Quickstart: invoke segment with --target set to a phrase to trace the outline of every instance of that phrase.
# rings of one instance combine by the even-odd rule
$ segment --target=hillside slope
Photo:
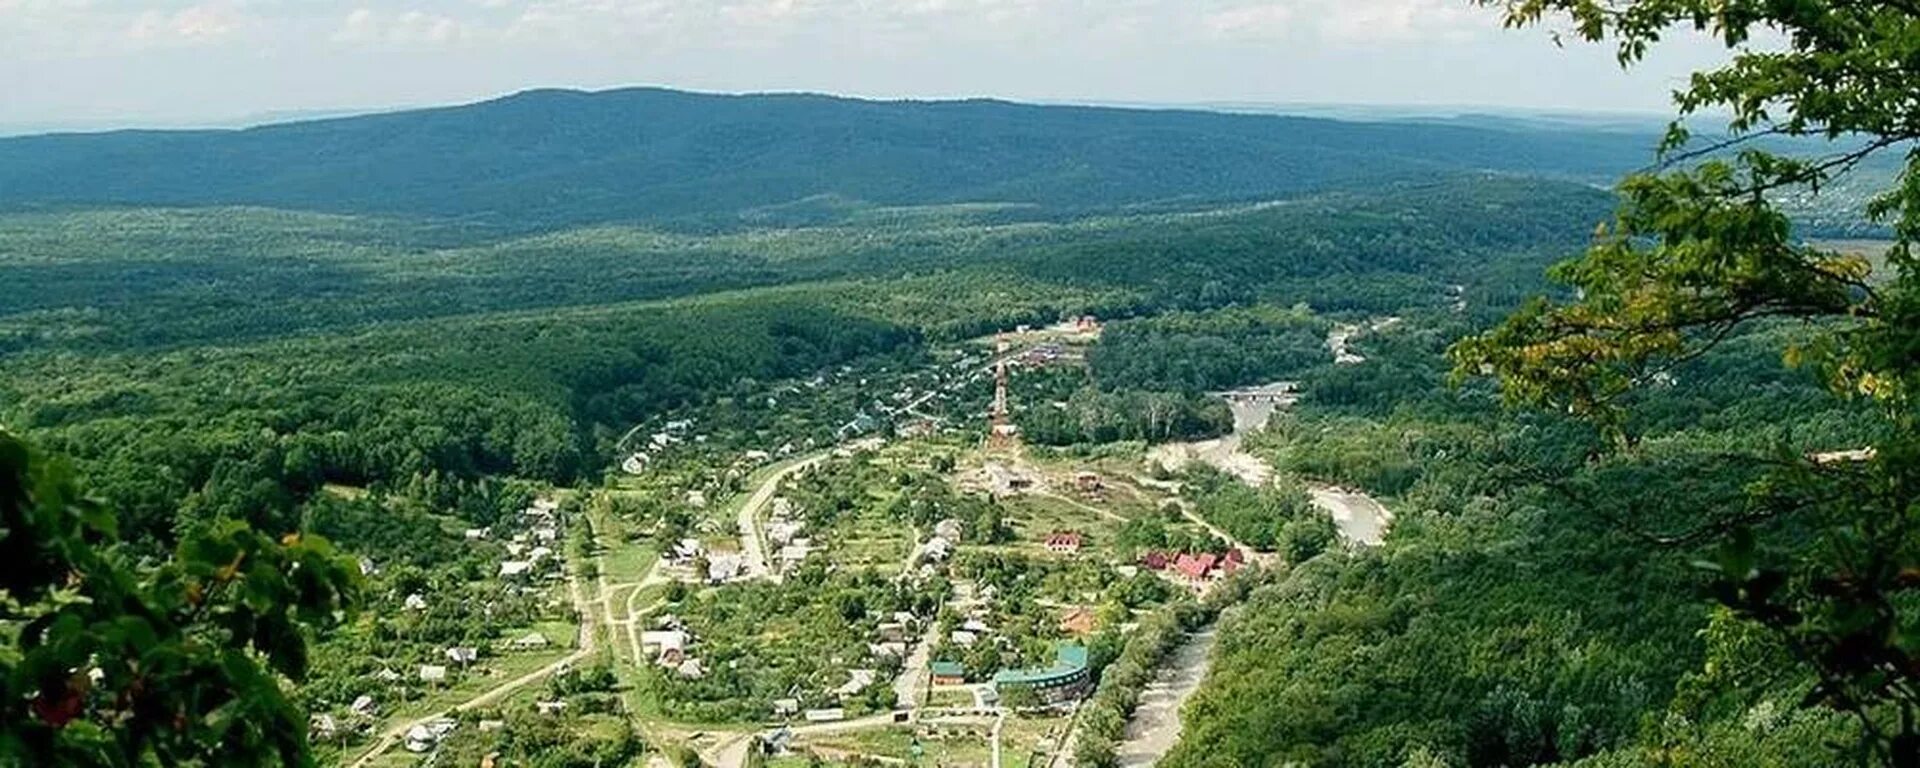
[[[1180,111],[1020,105],[995,101],[879,102],[810,95],[708,95],[653,89],[596,92],[532,91],[478,104],[230,130],[51,135],[0,140],[0,208],[15,210],[53,205],[259,205],[320,211],[463,217],[520,228],[614,221],[805,222],[857,207],[987,202],[1039,206],[1042,212],[1284,196],[1469,170],[1511,171],[1603,182],[1647,159],[1650,138],[1615,133],[1517,130]]]

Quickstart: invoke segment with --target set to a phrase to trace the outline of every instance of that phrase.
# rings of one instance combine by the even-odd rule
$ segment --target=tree
[[[0,431],[0,595],[0,747],[0,765],[297,765],[309,763],[306,714],[288,696],[285,681],[298,681],[307,673],[307,632],[339,622],[354,605],[359,572],[322,538],[290,533],[278,541],[237,521],[214,520],[183,536],[171,558],[156,565],[138,565],[118,548],[114,513],[82,495],[66,466]]]
[[[1646,535],[1675,544],[1718,540],[1721,553],[1710,566],[1718,599],[1742,618],[1770,629],[1813,673],[1806,701],[1848,714],[1860,727],[1855,759],[1897,766],[1920,766],[1920,535],[1920,441],[1914,397],[1920,386],[1920,269],[1912,248],[1920,233],[1920,156],[1909,145],[1920,136],[1920,74],[1911,53],[1920,33],[1920,5],[1907,0],[1778,2],[1770,0],[1477,0],[1505,8],[1509,27],[1566,19],[1580,38],[1614,43],[1623,67],[1639,61],[1671,28],[1689,26],[1712,35],[1734,53],[1724,66],[1697,74],[1674,97],[1679,114],[1661,147],[1662,165],[1624,180],[1617,220],[1600,228],[1585,256],[1556,267],[1552,275],[1577,291],[1572,302],[1535,301],[1486,334],[1453,349],[1459,375],[1496,374],[1509,400],[1571,412],[1603,426],[1616,456],[1641,451],[1634,433],[1634,393],[1733,337],[1797,320],[1796,336],[1772,335],[1786,363],[1818,371],[1835,396],[1859,401],[1878,421],[1873,450],[1819,457],[1784,455],[1747,457],[1763,470],[1743,498],[1707,509],[1696,527]],[[1847,253],[1806,242],[1777,202],[1786,194],[1817,194],[1882,151],[1909,148],[1889,187],[1868,206],[1869,216],[1889,226],[1894,240],[1878,254]],[[1726,139],[1696,141],[1681,120],[1709,109],[1730,114]],[[1782,44],[1747,47],[1757,30],[1777,32]]]

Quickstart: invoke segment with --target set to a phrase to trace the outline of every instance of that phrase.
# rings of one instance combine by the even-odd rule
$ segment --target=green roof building
[[[1055,646],[1056,659],[1049,667],[999,671],[992,679],[996,690],[1004,697],[1011,691],[1031,691],[1042,703],[1053,704],[1077,698],[1085,692],[1090,683],[1087,648],[1077,643],[1061,642]]]
[[[960,662],[946,661],[935,661],[930,664],[929,668],[933,683],[937,685],[959,684],[964,682],[965,674],[964,666]]]

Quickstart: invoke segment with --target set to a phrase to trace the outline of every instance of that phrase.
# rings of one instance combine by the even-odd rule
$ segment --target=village
[[[338,741],[359,766],[404,765],[450,753],[512,725],[511,714],[620,723],[653,749],[678,744],[683,758],[731,768],[754,761],[861,760],[990,766],[1069,764],[1077,708],[1095,690],[1099,673],[1144,622],[1276,565],[1275,554],[1253,550],[1197,515],[1176,470],[1143,458],[1075,457],[1024,445],[1009,384],[1021,371],[1080,365],[1100,323],[1086,316],[1039,329],[1026,327],[955,348],[926,367],[836,371],[773,387],[761,400],[769,412],[841,397],[844,391],[883,392],[829,423],[789,423],[691,413],[636,427],[620,440],[625,454],[603,489],[552,489],[494,526],[462,530],[462,540],[498,553],[487,582],[549,607],[548,621],[487,646],[448,644],[439,657],[410,669],[380,669],[376,680],[426,692],[395,709],[368,693],[314,719],[314,739]],[[596,693],[568,695],[558,680],[603,677]],[[435,595],[407,593],[404,610],[427,611]]]

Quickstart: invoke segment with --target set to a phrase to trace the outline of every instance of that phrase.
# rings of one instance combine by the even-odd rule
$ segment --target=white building
[[[512,578],[527,575],[533,570],[533,562],[521,560],[509,560],[501,563],[499,569],[499,578]]]
[[[682,677],[688,679],[698,679],[704,677],[706,670],[697,658],[688,657],[676,668],[676,672]]]
[[[874,683],[877,678],[876,670],[871,669],[851,669],[849,673],[849,680],[833,691],[842,697],[856,695]]]

